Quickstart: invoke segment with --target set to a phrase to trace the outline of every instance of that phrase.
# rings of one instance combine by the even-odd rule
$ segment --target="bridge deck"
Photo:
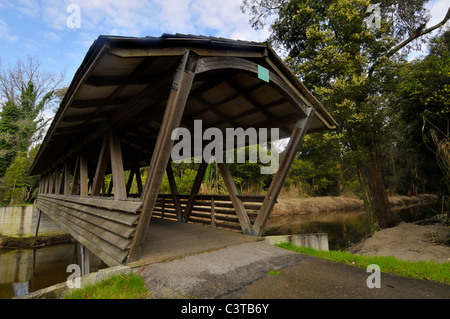
[[[226,247],[242,243],[258,241],[259,237],[250,236],[234,231],[214,228],[204,225],[177,222],[168,220],[162,220],[158,218],[152,218],[145,240],[140,259],[128,265],[133,266],[143,264],[148,264],[181,257],[188,255]]]

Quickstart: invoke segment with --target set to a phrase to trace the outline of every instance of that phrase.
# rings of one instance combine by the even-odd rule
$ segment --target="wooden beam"
[[[94,180],[92,188],[92,196],[99,196],[103,185],[104,185],[104,179],[110,155],[109,150],[109,135],[104,136],[99,156],[95,173]]]
[[[79,167],[80,157],[78,154],[77,159],[75,165],[73,176],[73,178],[71,190],[71,195],[76,195],[78,191],[79,182],[80,172]]]
[[[228,192],[240,224],[242,230],[244,234],[252,234],[252,228],[251,223],[245,208],[240,198],[238,198],[239,193],[234,182],[231,174],[226,163],[217,163]]]
[[[109,143],[111,160],[112,178],[114,182],[114,200],[123,200],[127,198],[125,183],[123,163],[122,153],[119,138],[116,132],[110,129],[109,134]]]
[[[178,221],[182,221],[182,209],[181,204],[179,198],[179,193],[176,184],[175,180],[171,163],[171,161],[170,160],[167,166],[166,171],[171,192],[173,202],[174,202],[175,209]]]
[[[85,154],[81,153],[80,154],[80,196],[85,197],[89,196],[88,195],[89,180],[88,179],[88,162]]]
[[[256,236],[261,236],[265,226],[281,189],[291,166],[312,120],[315,113],[315,109],[311,107],[308,110],[308,116],[299,120],[298,121],[292,133],[287,147],[280,162],[280,165],[271,183],[253,226],[252,234]]]
[[[199,190],[205,175],[208,166],[207,162],[202,161],[202,162],[199,167],[192,187],[191,190],[183,215],[183,219],[186,223],[189,221],[195,201],[195,197],[197,194]]]
[[[70,163],[68,159],[64,162],[63,167],[64,172],[63,174],[64,178],[63,182],[64,186],[64,190],[63,194],[66,195],[70,195],[71,191],[70,176],[71,174]]]
[[[171,152],[174,142],[171,138],[172,131],[179,127],[181,120],[192,85],[194,78],[198,60],[198,56],[187,50],[182,58],[173,80],[165,112],[152,157],[144,189],[141,197],[143,200],[143,206],[133,243],[130,249],[130,261],[135,261],[139,258],[144,240],[152,215],[166,168],[170,158]]]

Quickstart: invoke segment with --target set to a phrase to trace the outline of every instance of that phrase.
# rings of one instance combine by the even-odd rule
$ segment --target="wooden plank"
[[[97,226],[112,232],[125,238],[130,238],[134,231],[134,227],[131,226],[134,224],[128,225],[124,224],[111,219],[106,217],[108,213],[110,215],[114,215],[116,214],[109,211],[105,211],[100,209],[96,209],[89,207],[83,207],[83,205],[73,204],[75,203],[65,202],[61,201],[50,198],[40,198],[40,200],[51,203],[70,209],[69,213],[74,215],[76,218],[80,218]],[[93,214],[91,213],[96,211],[94,210],[101,211]],[[135,215],[127,215],[129,216],[136,217]]]
[[[257,236],[261,236],[268,218],[270,214],[292,164],[305,135],[314,116],[315,112],[314,108],[310,107],[308,110],[308,117],[299,119],[292,133],[287,147],[280,162],[280,166],[273,179],[270,185],[263,203],[253,226],[253,235]]]
[[[183,216],[183,221],[188,222],[193,208],[195,203],[196,196],[201,186],[201,184],[204,178],[208,165],[209,164],[203,161],[201,162],[199,167],[189,196],[188,201],[185,208]]]
[[[50,207],[47,207],[38,201],[37,206],[57,224],[58,226],[67,231],[76,239],[111,267],[121,265],[127,256],[128,252],[126,251],[122,251],[93,234],[82,229],[71,221],[66,219],[58,213],[58,211]]]
[[[110,129],[109,136],[109,143],[111,159],[112,178],[114,181],[114,200],[122,200],[127,198],[125,182],[124,175],[123,161],[122,154],[119,137],[118,137],[117,133]]]
[[[46,197],[50,197],[67,201],[89,205],[95,207],[99,207],[108,209],[114,211],[121,211],[136,214],[141,207],[143,203],[137,200],[126,199],[128,200],[117,201],[107,198],[82,198],[78,196],[64,195],[56,195],[44,194],[40,196]]]
[[[130,240],[123,237],[101,227],[99,227],[95,224],[85,220],[81,217],[82,215],[78,212],[66,206],[55,203],[41,199],[47,207],[53,208],[58,211],[59,214],[65,218],[77,224],[81,228],[94,234],[98,237],[113,245],[121,250],[124,250],[128,248],[130,244]]]
[[[92,196],[99,196],[103,185],[104,185],[104,178],[109,160],[110,155],[109,152],[109,138],[107,134],[103,137],[103,140],[99,156],[95,173],[94,180],[92,188]]]
[[[61,203],[66,206],[86,213],[91,215],[100,217],[107,220],[129,226],[133,226],[137,221],[139,216],[137,214],[133,214],[117,211],[112,211],[108,209],[104,209],[82,204],[72,202],[68,201],[63,201],[59,199],[52,197],[44,197],[44,199],[56,202]]]
[[[237,197],[238,191],[233,180],[230,172],[226,163],[217,163],[223,179],[229,194],[240,223],[242,230],[244,234],[251,234],[252,227],[250,220],[248,216],[245,208],[241,200]]]
[[[163,177],[169,160],[172,147],[174,142],[171,138],[172,131],[179,127],[186,104],[192,86],[198,59],[199,57],[187,50],[181,59],[181,62],[174,77],[161,126],[153,153],[147,177],[142,196],[143,202],[143,207],[139,223],[137,227],[135,238],[133,245],[130,250],[130,261],[138,260],[153,211],[158,195]]]

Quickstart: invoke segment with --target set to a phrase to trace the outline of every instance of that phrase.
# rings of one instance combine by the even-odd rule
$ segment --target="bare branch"
[[[431,27],[427,29],[423,30],[423,29],[426,25],[421,25],[415,30],[411,32],[409,37],[405,40],[400,43],[390,50],[389,49],[388,53],[383,57],[388,58],[390,57],[410,43],[412,41],[437,29],[444,25],[450,18],[450,6],[447,12],[447,13],[442,21]],[[376,61],[370,68],[368,73],[369,77],[372,77],[375,67],[378,65],[379,61]]]

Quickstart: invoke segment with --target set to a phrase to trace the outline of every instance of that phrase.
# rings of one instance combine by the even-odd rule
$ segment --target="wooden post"
[[[109,136],[105,134],[102,144],[98,160],[91,193],[92,193],[92,196],[99,196],[103,185],[104,185],[104,178],[106,171],[110,155],[108,151],[109,149]]]
[[[208,163],[203,161],[201,162],[199,167],[188,199],[183,216],[183,221],[187,223],[189,221],[192,210],[195,203],[195,196],[198,192],[205,175],[208,165]]]
[[[179,127],[185,107],[192,85],[198,60],[198,56],[190,51],[186,51],[182,58],[179,66],[174,77],[161,126],[153,153],[146,181],[142,195],[143,203],[142,211],[140,217],[136,230],[135,236],[130,251],[129,260],[132,261],[138,260],[155,205],[167,165],[168,164],[174,142],[171,138],[172,131]]]
[[[251,223],[245,208],[240,198],[237,197],[239,194],[231,175],[231,174],[226,163],[217,163],[223,179],[227,189],[234,208],[236,212],[242,230],[244,234],[252,234],[252,228]]]
[[[71,173],[70,164],[67,158],[66,161],[64,163],[64,168],[63,166],[64,174],[63,172],[64,178],[63,182],[64,186],[64,195],[70,195],[71,191],[70,178]]]
[[[74,169],[72,185],[71,191],[71,195],[76,195],[78,191],[79,182],[80,172],[79,165],[80,167],[80,157],[78,154],[77,159],[75,165],[75,169]]]
[[[292,133],[287,147],[280,162],[280,166],[271,183],[253,226],[252,234],[256,236],[261,236],[267,221],[287,175],[305,135],[314,116],[315,112],[315,108],[309,107],[307,117],[298,120]]]
[[[125,182],[123,165],[123,161],[121,149],[120,142],[119,138],[117,134],[111,130],[109,133],[109,142],[111,158],[112,178],[114,182],[114,200],[123,200],[127,198]]]
[[[86,157],[83,153],[80,153],[80,196],[85,197],[89,196],[88,195],[88,188],[89,184],[88,175],[88,163]]]
[[[134,167],[132,170],[131,168],[129,175],[126,185],[126,194],[128,198],[130,192],[133,180],[133,178],[135,174],[135,172]]]
[[[178,194],[179,195],[176,184],[171,164],[171,161],[169,161],[166,171],[171,191],[172,199],[174,204],[178,222],[179,221],[182,221],[182,209],[181,205]]]
[[[211,197],[211,226],[212,228],[216,228],[215,221],[215,204],[214,199],[215,198]]]

